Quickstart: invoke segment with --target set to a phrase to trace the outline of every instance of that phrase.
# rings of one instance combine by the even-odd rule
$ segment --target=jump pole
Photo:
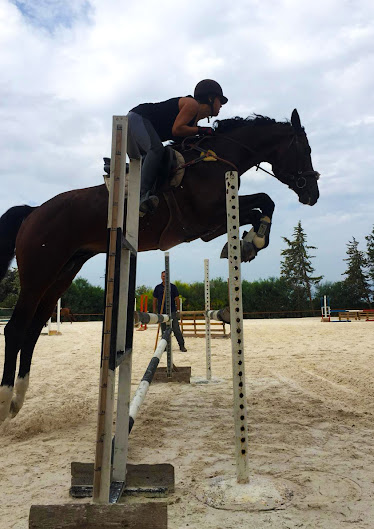
[[[129,408],[131,385],[133,323],[133,313],[136,272],[136,258],[138,243],[140,178],[141,160],[131,160],[128,182],[128,195],[126,213],[126,232],[124,237],[123,230],[125,215],[125,196],[127,133],[128,122],[126,116],[113,116],[111,170],[108,209],[108,238],[105,304],[102,345],[96,449],[93,486],[93,502],[98,503],[117,502],[126,483],[126,474],[128,443]],[[115,382],[115,370],[119,366],[117,405],[116,438],[113,456],[113,469],[111,465],[112,455],[112,436]]]
[[[125,212],[125,184],[127,141],[127,116],[114,116],[113,120],[111,173],[108,208],[108,237],[104,320],[103,326],[96,449],[95,464],[84,464],[92,469],[90,473],[91,479],[94,505],[79,505],[75,504],[39,506],[31,506],[29,524],[30,529],[44,529],[48,519],[48,527],[58,527],[70,529],[80,529],[87,526],[97,529],[118,526],[139,529],[167,529],[167,507],[166,503],[131,505],[107,505],[111,503],[117,503],[130,479],[133,467],[138,467],[135,473],[136,492],[142,492],[143,488],[139,486],[139,467],[149,467],[149,465],[127,465],[129,423],[129,409],[131,385],[132,350],[136,271],[136,261],[138,241],[140,179],[141,160],[131,160],[128,183],[126,215],[126,232],[124,237],[123,231]],[[119,366],[117,401],[116,434],[112,451],[114,394],[115,386],[115,370]],[[148,470],[148,474],[143,473],[143,481],[149,488],[154,472]],[[165,491],[171,490],[172,483]]]
[[[61,298],[59,298],[57,302],[56,313],[56,318],[57,330],[55,331],[51,329],[52,323],[52,317],[49,318],[48,323],[48,330],[47,332],[48,336],[52,336],[61,335],[60,329],[61,321],[61,313],[60,315],[61,307]]]
[[[57,319],[57,332],[58,336],[60,334],[61,318],[61,298],[59,298],[57,304],[56,321]]]
[[[163,334],[161,339],[151,359],[139,385],[130,404],[129,411],[129,434],[131,431],[139,410],[144,400],[154,376],[162,355],[167,347],[167,345],[170,340],[170,335],[171,329],[169,326]]]
[[[170,259],[169,252],[165,252],[165,307],[165,313],[169,316],[169,320],[166,323],[166,328],[169,329],[171,328],[171,303],[170,280]],[[169,337],[166,350],[167,352],[167,366],[166,373],[168,379],[172,379],[173,364],[173,360],[172,343],[169,332]]]
[[[206,376],[207,380],[211,380],[212,375],[211,370],[211,333],[210,318],[208,312],[210,309],[210,291],[209,268],[209,259],[204,259],[204,282],[205,304],[205,324],[206,346]]]
[[[166,367],[159,367],[156,372],[153,380],[155,383],[174,382],[190,383],[191,371],[191,366],[175,367],[173,360],[173,356],[171,336],[171,331],[169,340],[168,338],[166,350],[167,352],[167,363]],[[164,252],[165,262],[165,287],[164,292],[165,308],[165,312],[168,317],[169,318],[162,323],[166,323],[166,331],[172,329],[171,306],[170,275],[170,259],[169,252]],[[158,336],[158,330],[157,333],[155,348],[157,344]]]
[[[238,172],[234,171],[229,171],[225,173],[228,250],[229,284],[230,317],[232,360],[234,406],[233,410],[235,434],[236,478],[238,484],[249,484],[248,437],[247,412],[244,355],[243,319],[241,273],[241,252],[239,226]],[[218,310],[207,310],[207,318],[220,321],[228,321],[227,308]]]
[[[247,409],[245,375],[244,350],[243,321],[241,272],[241,253],[239,225],[238,172],[229,170],[225,175],[226,181],[226,200],[227,222],[229,278],[230,315],[232,359],[234,404],[235,444],[237,484],[244,484],[249,483],[248,436],[247,415]]]

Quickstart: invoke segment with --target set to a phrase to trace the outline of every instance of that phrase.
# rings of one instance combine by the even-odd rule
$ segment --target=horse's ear
[[[302,130],[302,128],[299,115],[297,110],[295,109],[294,109],[291,116],[291,123],[297,133],[301,132]]]

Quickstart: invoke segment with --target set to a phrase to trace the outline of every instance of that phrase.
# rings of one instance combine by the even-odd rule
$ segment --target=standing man
[[[177,317],[177,310],[179,313],[180,307],[180,302],[178,288],[172,283],[170,283],[171,312],[172,322],[172,329],[175,337],[176,337],[181,352],[187,352],[184,342],[184,339],[180,329]],[[153,294],[153,313],[156,313],[156,302],[157,304],[157,314],[165,313],[165,299],[164,295],[165,287],[165,279],[166,275],[164,270],[161,274],[162,283],[158,284],[155,288]],[[166,324],[162,322],[161,327],[163,333],[166,328]]]

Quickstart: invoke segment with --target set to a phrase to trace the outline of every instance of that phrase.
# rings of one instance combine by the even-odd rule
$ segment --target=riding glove
[[[210,136],[214,135],[214,129],[210,127],[204,127],[198,126],[198,135],[206,135]]]

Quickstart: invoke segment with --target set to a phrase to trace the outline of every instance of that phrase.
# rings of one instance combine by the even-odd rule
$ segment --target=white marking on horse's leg
[[[11,403],[10,410],[12,418],[16,416],[22,407],[29,384],[29,373],[24,378],[18,377],[15,384],[15,393]]]
[[[254,230],[254,228],[251,229],[243,239],[244,241],[253,243],[257,250],[261,250],[265,245],[266,240],[265,236],[269,233],[271,221],[269,217],[265,216],[260,219],[261,223],[257,234]]]
[[[0,389],[0,423],[2,422],[8,417],[12,398],[13,390],[13,386],[1,386]]]

